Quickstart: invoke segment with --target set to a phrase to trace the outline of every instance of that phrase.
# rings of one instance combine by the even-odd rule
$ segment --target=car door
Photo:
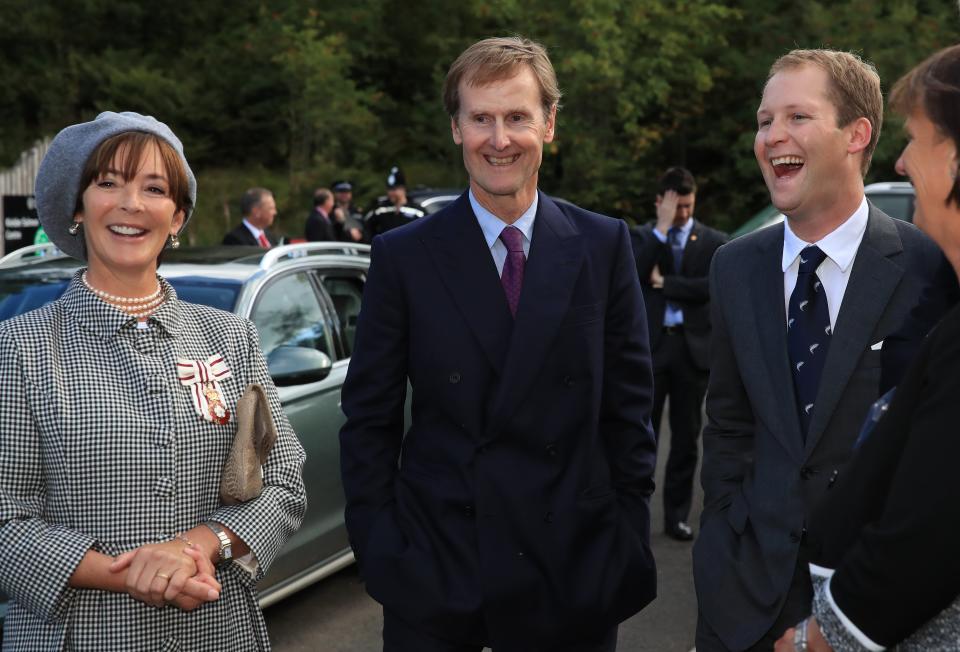
[[[308,456],[303,471],[308,503],[303,525],[287,544],[271,570],[260,584],[262,590],[350,553],[344,522],[344,500],[339,471],[339,431],[344,419],[339,406],[340,391],[345,375],[345,365],[339,365],[337,323],[314,273],[310,268],[286,271],[266,281],[254,300],[250,316],[260,332],[262,349],[269,362],[272,353],[280,347],[296,346],[314,349],[329,356],[334,363],[329,375],[321,380],[277,387],[284,409]]]

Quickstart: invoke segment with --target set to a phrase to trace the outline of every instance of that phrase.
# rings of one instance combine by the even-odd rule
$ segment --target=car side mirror
[[[280,346],[272,351],[267,357],[268,368],[269,372],[277,386],[285,386],[302,384],[319,381],[325,378],[330,374],[332,367],[332,361],[327,354],[312,348],[292,346]]]

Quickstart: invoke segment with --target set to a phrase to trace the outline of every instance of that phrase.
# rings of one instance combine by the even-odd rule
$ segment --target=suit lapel
[[[770,399],[777,405],[782,427],[773,429],[775,435],[787,450],[791,451],[799,458],[802,452],[802,438],[796,406],[793,378],[788,355],[782,267],[783,231],[780,227],[764,242],[759,244],[761,251],[751,275],[756,284],[756,299],[753,303],[759,339],[759,349],[769,377]]]
[[[700,254],[702,244],[700,223],[694,221],[692,228],[683,250],[683,255],[681,265],[681,270],[674,273],[688,273],[692,264]],[[671,253],[671,261],[672,259],[672,251]]]
[[[569,306],[575,282],[581,267],[583,256],[583,244],[575,227],[553,202],[541,192],[529,257],[524,270],[524,281],[501,382],[492,405],[489,434],[495,435],[521,402],[540,369]]]
[[[495,371],[501,373],[513,323],[494,261],[478,222],[469,203],[468,195],[464,192],[449,210],[433,218],[435,227],[421,239],[433,259],[442,282],[448,289],[453,302],[464,318]]]
[[[872,344],[869,340],[904,272],[903,268],[888,258],[902,252],[902,242],[892,219],[880,213],[871,205],[867,228],[857,253],[838,316],[824,368],[807,439],[806,452],[812,451],[827,426],[842,393],[864,351]]]

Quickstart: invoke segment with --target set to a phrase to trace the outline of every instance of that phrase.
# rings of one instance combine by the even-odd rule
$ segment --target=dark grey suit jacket
[[[871,204],[867,228],[856,256],[834,330],[806,443],[801,434],[787,349],[782,266],[783,226],[779,225],[739,238],[720,248],[714,258],[710,280],[712,325],[711,372],[706,406],[708,423],[704,430],[702,480],[705,504],[701,519],[701,531],[694,549],[694,574],[701,615],[730,649],[743,649],[755,643],[772,626],[790,586],[808,513],[829,484],[831,475],[847,461],[866,411],[877,397],[882,352],[871,347],[899,328],[934,274],[941,255],[934,244],[913,225],[890,218]]]

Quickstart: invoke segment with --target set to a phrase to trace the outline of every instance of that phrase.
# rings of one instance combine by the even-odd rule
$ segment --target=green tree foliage
[[[545,150],[541,187],[590,208],[640,222],[650,218],[656,176],[670,164],[690,166],[700,181],[698,215],[722,227],[733,228],[769,201],[752,153],[756,109],[770,62],[793,47],[830,47],[851,50],[876,63],[887,90],[895,79],[931,52],[959,40],[960,20],[955,3],[930,0],[673,0],[469,0],[411,3],[400,0],[235,0],[229,4],[171,0],[162,5],[124,0],[0,0],[0,76],[5,100],[0,103],[0,166],[10,165],[34,140],[107,109],[148,112],[169,123],[181,137],[200,180],[200,200],[188,236],[192,242],[215,242],[237,215],[239,196],[248,185],[265,185],[277,192],[282,231],[299,236],[312,188],[344,176],[354,179],[361,200],[380,194],[388,167],[402,164],[411,184],[464,186],[467,180],[440,101],[440,87],[447,68],[461,50],[481,37],[520,33],[548,46],[564,93],[556,141]],[[868,180],[890,179],[903,140],[896,122],[888,119]]]

